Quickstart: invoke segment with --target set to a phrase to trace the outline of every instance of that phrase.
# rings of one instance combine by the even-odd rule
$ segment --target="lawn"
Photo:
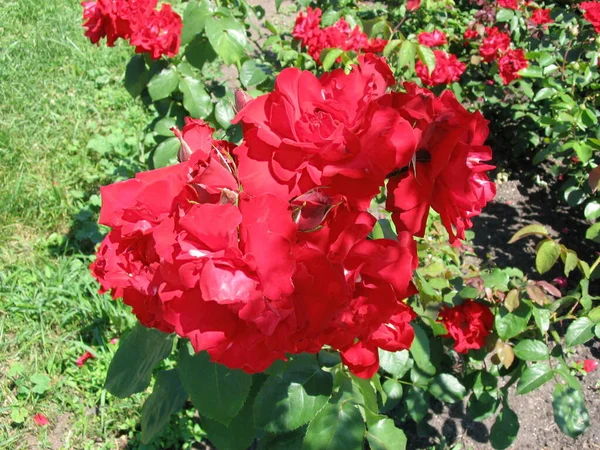
[[[96,223],[99,202],[98,189],[100,185],[128,175],[143,164],[143,155],[139,146],[148,117],[142,104],[132,99],[122,85],[125,65],[132,53],[125,45],[115,49],[92,46],[83,35],[80,3],[74,0],[57,0],[50,2],[0,0],[0,230],[0,427],[0,448],[102,448],[137,447],[142,395],[119,401],[102,389],[107,367],[117,345],[109,343],[131,324],[132,318],[123,305],[97,293],[97,285],[87,271],[94,246],[101,235]],[[75,361],[87,351],[96,355],[79,368]],[[48,426],[37,426],[33,418],[39,412],[49,419]],[[194,428],[190,421],[178,419],[182,433]]]

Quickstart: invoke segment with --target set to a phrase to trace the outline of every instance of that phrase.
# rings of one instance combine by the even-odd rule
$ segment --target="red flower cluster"
[[[298,39],[315,61],[320,62],[320,56],[322,51],[329,48],[335,48],[347,51],[353,51],[361,53],[377,53],[382,52],[388,41],[378,38],[369,38],[365,33],[361,31],[358,25],[352,29],[349,24],[344,18],[340,18],[335,24],[324,28],[320,27],[322,12],[320,8],[312,9],[314,8],[308,7],[306,13],[302,12],[297,16],[295,26],[292,33],[294,38]]]
[[[100,222],[111,227],[91,268],[104,290],[123,298],[144,325],[189,338],[197,352],[207,350],[213,361],[252,373],[265,370],[274,361],[299,352],[318,352],[325,344],[341,351],[343,361],[360,377],[370,378],[378,368],[378,349],[393,351],[410,348],[414,334],[410,322],[416,315],[402,300],[416,292],[411,280],[418,263],[412,227],[402,220],[426,214],[430,205],[439,210],[450,233],[455,227],[458,235],[491,196],[495,186],[486,178],[481,160],[489,159],[490,148],[482,146],[488,127],[479,113],[470,114],[448,92],[438,99],[431,92],[408,84],[404,94],[386,92],[394,80],[385,60],[365,54],[349,74],[340,69],[317,78],[310,72],[286,68],[277,78],[274,91],[255,99],[243,98],[245,105],[234,120],[243,125],[244,141],[240,146],[212,139],[213,130],[203,122],[189,119],[182,131],[174,130],[181,142],[180,165],[138,174],[136,178],[102,188],[103,203]],[[376,220],[366,210],[389,175],[395,178],[389,196],[399,234],[397,240],[368,238]],[[410,210],[419,201],[418,213],[405,214],[398,209]],[[426,185],[427,193],[412,191]]]
[[[579,7],[584,11],[584,18],[592,24],[596,32],[600,33],[600,1],[589,1],[580,3]]]
[[[590,373],[594,371],[598,366],[599,363],[597,361],[589,359],[584,360],[580,361],[577,362],[585,372]]]
[[[545,9],[539,8],[534,10],[530,19],[530,22],[535,25],[545,25],[555,22],[550,16],[551,9]]]
[[[484,346],[487,337],[493,327],[494,317],[489,308],[472,300],[467,300],[459,305],[451,308],[443,307],[439,314],[439,318],[442,322],[448,331],[447,337],[453,338],[455,342],[454,348],[458,353],[465,354],[471,349],[477,350]]]
[[[520,78],[519,71],[529,66],[523,50],[519,49],[517,50],[509,49],[511,42],[510,36],[503,32],[499,31],[497,27],[486,28],[486,35],[479,50],[485,61],[490,62],[497,60],[499,72],[504,84],[508,84],[515,79]]]
[[[439,30],[435,30],[432,32],[421,32],[418,36],[418,42],[423,45],[430,47],[435,47],[440,46],[447,43],[447,39],[445,33]]]
[[[428,67],[420,60],[416,62],[415,69],[416,73],[419,77],[424,85],[431,86],[435,86],[441,84],[448,84],[459,80],[466,69],[466,65],[457,59],[456,55],[447,53],[440,50],[434,50],[436,61],[435,67],[430,75]]]
[[[96,1],[82,1],[84,24],[86,29],[85,36],[89,38],[91,42],[97,44],[102,38],[106,37],[108,46],[113,46],[118,38],[130,40],[137,53],[148,53],[154,59],[158,59],[163,55],[171,57],[175,56],[179,50],[182,25],[181,17],[173,11],[170,4],[163,4],[160,10],[156,10],[157,0],[98,0]]]

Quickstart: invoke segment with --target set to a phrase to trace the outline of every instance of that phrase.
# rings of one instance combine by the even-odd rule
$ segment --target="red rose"
[[[146,16],[143,24],[133,31],[131,38],[131,44],[136,47],[136,53],[148,53],[152,59],[158,59],[163,55],[170,57],[176,56],[179,50],[181,33],[183,24],[180,16],[172,10],[171,5],[164,3],[160,10],[154,10]]]
[[[465,30],[463,37],[465,40],[470,40],[479,38],[479,33],[476,31],[478,30],[470,29],[469,30]]]
[[[494,317],[489,308],[472,300],[467,300],[460,305],[450,308],[444,306],[440,312],[439,318],[442,322],[448,331],[447,337],[451,337],[455,340],[454,348],[458,353],[465,354],[471,349],[477,350],[484,346],[486,339],[493,327]]]
[[[445,33],[439,30],[435,30],[432,32],[421,32],[418,36],[418,42],[422,45],[428,46],[429,47],[433,47],[440,46],[447,43],[447,39]]]
[[[436,58],[436,66],[430,75],[429,70],[425,64],[420,60],[416,62],[415,70],[424,85],[431,86],[435,86],[441,84],[448,84],[459,80],[466,68],[466,65],[458,60],[456,56],[440,50],[433,50]]]
[[[531,22],[536,25],[544,25],[549,24],[555,22],[550,16],[551,9],[543,9],[539,8],[535,9],[530,19]],[[548,27],[543,27],[546,28]]]
[[[483,40],[482,44],[480,48],[480,53],[486,62],[490,62],[498,58],[498,56],[505,53],[509,48],[511,41],[510,36],[507,34],[498,30],[498,28],[494,27],[486,29],[486,35]]]
[[[518,5],[518,0],[497,0],[498,7],[505,8],[516,10],[519,8]]]
[[[584,18],[592,24],[596,32],[600,34],[600,2],[596,1],[590,1],[588,2],[584,2],[580,3],[579,7],[584,11]]]
[[[395,168],[408,164],[415,144],[409,123],[390,107],[383,107],[376,102],[394,82],[391,72],[383,60],[371,55],[364,55],[359,58],[360,64],[347,75],[341,68],[318,78],[310,72],[286,68],[277,78],[274,91],[250,102],[238,114],[233,122],[243,122],[245,143],[236,152],[239,162],[239,177],[245,191],[253,195],[263,192],[272,192],[289,200],[318,187],[324,187],[329,197],[344,196],[354,205],[366,210],[373,196],[377,194],[387,174]]]
[[[578,364],[580,364],[585,372],[590,373],[595,370],[598,366],[598,362],[594,360],[588,359],[582,361],[578,361]]]
[[[420,137],[413,165],[400,170],[388,183],[388,194],[387,209],[392,212],[392,217],[398,230],[405,230],[419,236],[423,235],[430,206],[440,214],[442,222],[448,231],[451,243],[458,244],[457,238],[464,239],[464,231],[472,226],[471,218],[479,214],[481,210],[495,195],[495,184],[489,181],[485,172],[493,167],[482,162],[491,159],[491,149],[483,145],[489,133],[487,122],[479,112],[470,113],[457,102],[451,91],[446,91],[437,99],[434,94],[411,83],[405,83],[406,93],[393,94],[393,105],[407,119],[415,124],[415,133]]]
[[[505,85],[508,84],[515,79],[520,78],[519,71],[528,67],[528,62],[522,49],[516,50],[508,50],[503,56],[498,59],[498,65],[499,71]]]
[[[407,0],[406,7],[408,11],[414,11],[419,9],[420,8],[421,0]]]

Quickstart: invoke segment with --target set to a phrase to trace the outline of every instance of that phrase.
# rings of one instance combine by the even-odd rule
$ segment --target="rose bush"
[[[196,0],[174,7],[131,1],[84,2],[84,26],[91,41],[129,39],[139,53],[129,64],[125,80],[129,91],[146,99],[158,115],[146,143],[152,147],[151,170],[102,189],[101,223],[110,228],[90,269],[102,288],[131,307],[140,324],[122,339],[107,376],[106,388],[119,398],[147,389],[155,372],[155,384],[142,413],[142,439],[148,443],[189,397],[199,413],[202,427],[216,448],[245,450],[256,441],[259,448],[358,449],[403,448],[407,442],[402,428],[426,418],[432,398],[448,403],[464,401],[473,421],[496,417],[489,438],[494,449],[508,448],[514,441],[520,424],[509,404],[509,387],[522,395],[554,380],[553,408],[558,428],[573,438],[586,431],[589,421],[577,374],[592,366],[569,361],[569,349],[600,335],[600,315],[590,283],[598,274],[600,258],[590,264],[536,224],[517,233],[512,241],[540,235],[535,267],[541,276],[562,262],[569,284],[536,280],[513,268],[480,269],[469,262],[472,221],[495,196],[496,186],[488,177],[492,155],[488,137],[501,149],[512,144],[498,141],[502,118],[542,121],[544,140],[531,130],[514,157],[534,150],[556,163],[553,174],[576,177],[567,197],[587,202],[586,216],[595,218],[594,182],[599,180],[593,153],[579,166],[590,174],[574,172],[568,149],[580,154],[597,119],[593,98],[574,88],[584,70],[583,86],[595,86],[597,75],[589,38],[568,28],[594,22],[594,1],[576,12],[520,2],[413,1],[385,8],[387,19],[377,12],[356,9],[351,1],[302,3],[290,36],[268,23],[272,35],[263,43],[272,53],[251,53],[248,18],[263,12],[243,2]],[[226,93],[209,72],[223,64],[237,67],[237,85],[249,89]],[[573,36],[567,51],[551,53],[565,45],[568,31]],[[565,114],[573,119],[573,127],[560,127]],[[495,163],[503,162],[494,147]],[[567,57],[576,54],[579,67]],[[182,29],[174,15],[181,14]]]

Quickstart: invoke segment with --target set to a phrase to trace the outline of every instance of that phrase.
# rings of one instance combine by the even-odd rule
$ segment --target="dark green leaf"
[[[549,351],[547,346],[544,342],[536,340],[526,339],[521,341],[514,347],[513,351],[517,357],[523,360],[530,361],[534,361],[547,360],[549,357]]]
[[[450,374],[443,373],[435,376],[429,386],[429,392],[438,399],[447,403],[455,403],[463,399],[466,394],[466,388],[461,384],[457,378]]]
[[[550,366],[546,363],[536,363],[526,368],[519,380],[517,387],[517,394],[521,395],[533,391],[553,378],[554,373]]]
[[[303,440],[306,433],[306,427],[302,427],[298,429],[284,434],[268,434],[264,436],[258,441],[258,450],[301,450]]]
[[[169,97],[173,91],[177,88],[180,80],[180,74],[172,67],[164,69],[152,78],[148,84],[148,92],[152,100],[156,102],[157,101]]]
[[[184,77],[179,84],[179,88],[183,94],[183,105],[193,118],[205,118],[211,114],[213,109],[213,104],[210,96],[204,89],[201,81],[188,77]]]
[[[249,395],[252,380],[252,376],[240,370],[230,369],[220,364],[210,362],[209,356],[206,351],[192,356],[193,351],[186,346],[180,350],[178,365],[183,386],[189,394],[194,405],[202,416],[215,420],[227,425],[237,416]]]
[[[114,395],[120,398],[125,398],[135,393],[144,391],[149,385],[154,367],[171,353],[173,346],[173,336],[154,329],[147,328],[138,323],[128,334],[121,339],[119,347],[113,358],[109,367],[105,384],[105,388]]]
[[[407,410],[409,414],[414,421],[418,423],[424,419],[428,412],[429,407],[428,400],[428,394],[421,389],[416,387],[413,387],[408,390],[405,400]]]
[[[493,396],[488,392],[483,392],[478,399],[475,395],[471,395],[468,402],[467,409],[469,418],[475,421],[482,421],[492,416],[496,411],[500,403],[499,399]]]
[[[189,64],[201,70],[203,70],[205,63],[213,61],[217,56],[210,42],[203,36],[198,36],[185,48],[185,57]]]
[[[553,88],[542,88],[535,94],[534,101],[538,101],[550,98],[554,96],[557,92],[557,90]]]
[[[207,20],[205,28],[207,36],[213,48],[216,52],[223,60],[225,64],[237,64],[246,53],[247,40],[245,26],[233,17],[224,17],[220,18],[215,16]]]
[[[145,61],[143,55],[134,55],[127,64],[124,83],[126,89],[132,97],[138,97],[147,85],[150,77],[150,73],[146,67]]]
[[[177,163],[177,154],[179,150],[180,146],[180,141],[175,137],[167,139],[157,146],[154,152],[152,157],[153,163],[154,168],[160,168],[175,164]]]
[[[385,418],[368,427],[367,437],[371,450],[403,450],[406,448],[407,440],[404,432],[396,427],[393,420],[389,418]]]
[[[177,369],[160,371],[156,377],[156,381],[152,393],[146,400],[143,406],[142,411],[141,424],[142,434],[141,438],[143,443],[148,443],[161,432],[170,419],[171,415],[182,409],[188,395],[182,387]]]
[[[579,390],[557,384],[553,394],[553,400],[554,418],[561,431],[572,438],[576,438],[589,428],[589,414],[585,405],[585,401],[582,392]]]
[[[362,416],[358,408],[354,403],[351,395],[344,394],[340,392],[323,407],[309,424],[302,446],[302,450],[363,450],[365,434],[365,424]]]
[[[490,443],[495,450],[502,450],[506,449],[512,445],[516,438],[519,430],[519,423],[517,415],[505,404],[502,410],[497,417],[490,431]]]
[[[333,388],[333,379],[330,373],[323,371],[316,363],[293,366],[279,375],[270,377],[263,385],[257,397],[254,407],[254,414],[257,427],[261,428],[270,433],[281,433],[294,430],[310,421],[325,404]]]
[[[390,411],[397,406],[401,399],[403,394],[403,389],[401,383],[397,381],[392,379],[388,379],[383,383],[382,388],[385,394],[385,401],[382,402],[382,406],[381,411],[386,412]]]
[[[435,366],[430,362],[430,349],[429,338],[424,330],[416,323],[412,322],[411,324],[414,329],[415,337],[411,346],[410,352],[419,368],[428,375],[434,375],[436,372]]]
[[[170,129],[176,126],[176,118],[167,116],[159,120],[154,126],[154,130],[158,135],[168,137],[173,137],[173,131]]]
[[[592,320],[587,317],[580,317],[571,323],[568,328],[565,337],[565,343],[566,347],[571,347],[583,344],[593,338],[593,328],[595,324]]]

